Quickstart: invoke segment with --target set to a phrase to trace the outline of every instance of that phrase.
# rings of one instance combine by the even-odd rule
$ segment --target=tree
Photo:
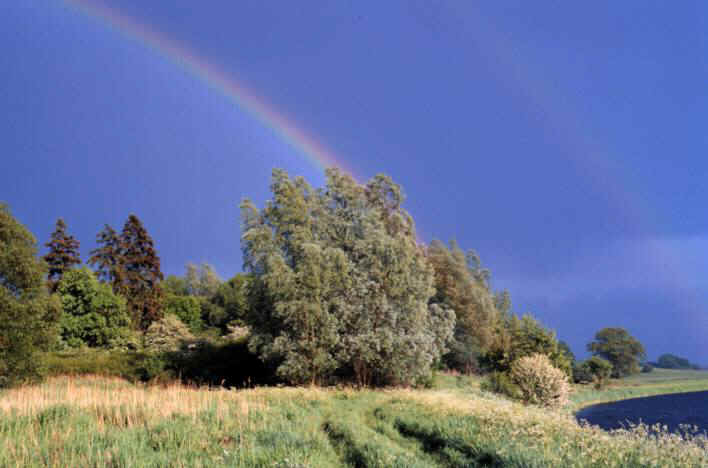
[[[672,354],[667,353],[660,356],[656,363],[656,367],[670,369],[690,369],[694,367],[689,360]]]
[[[124,261],[121,243],[118,235],[112,227],[106,224],[103,229],[97,234],[97,241],[98,247],[90,252],[91,256],[88,263],[95,267],[98,278],[102,281],[111,284],[114,292],[119,293],[122,289],[124,274]]]
[[[137,216],[131,214],[125,224],[120,237],[120,261],[121,273],[119,289],[122,295],[127,298],[134,326],[138,327],[144,330],[154,321],[161,317],[161,303],[162,293],[159,282],[164,278],[160,268],[160,259],[154,247],[154,242]]]
[[[38,352],[47,349],[56,335],[55,325],[60,311],[60,306],[56,298],[48,296],[45,280],[47,269],[46,264],[37,257],[37,243],[33,235],[11,215],[9,208],[4,204],[0,204],[0,386],[8,386],[25,380],[37,378],[41,375],[42,365]]]
[[[189,294],[185,278],[175,275],[168,275],[165,280],[161,283],[163,290],[166,294],[170,294],[180,296],[185,296]]]
[[[436,294],[431,298],[431,303],[440,304],[455,311],[456,321],[454,337],[449,346],[450,350],[443,358],[448,367],[465,372],[470,372],[477,369],[479,356],[488,350],[491,343],[501,315],[496,306],[495,297],[489,286],[489,271],[482,268],[479,258],[472,250],[466,254],[452,241],[449,249],[439,241],[433,240],[427,250],[427,257],[434,269]]]
[[[57,286],[57,292],[61,299],[63,310],[59,322],[61,340],[70,347],[78,347],[83,346],[108,348],[122,346],[130,337],[130,322],[125,299],[113,293],[112,288],[108,284],[99,282],[92,271],[87,268],[83,268],[67,272]]]
[[[639,372],[640,368],[639,364],[646,356],[645,350],[643,346],[637,339],[632,336],[624,328],[604,328],[596,333],[594,341],[588,343],[588,350],[594,355],[602,357],[611,363],[613,367],[612,373],[612,377],[618,378]]]
[[[572,373],[571,361],[559,344],[554,332],[545,328],[535,319],[528,314],[519,319],[516,315],[512,315],[509,319],[505,320],[496,332],[494,340],[489,350],[480,360],[483,366],[490,371],[508,373],[513,362],[520,358],[534,354],[542,354],[547,356],[555,367],[559,368],[570,377]]]
[[[187,270],[185,280],[188,294],[195,296],[210,297],[214,295],[222,281],[211,264],[204,262],[198,266],[191,263],[187,264]]]
[[[563,354],[564,353],[570,362],[571,366],[574,366],[576,362],[576,357],[572,351],[570,347],[565,341],[559,339],[558,344],[559,348]]]
[[[336,169],[327,169],[324,189],[315,190],[302,178],[290,179],[284,171],[274,169],[271,186],[273,197],[260,212],[248,199],[242,205],[244,267],[254,276],[249,292],[248,323],[252,330],[250,346],[262,359],[276,361],[279,376],[296,383],[328,381],[335,377],[352,379],[361,385],[410,384],[428,375],[434,361],[439,358],[452,334],[454,313],[436,304],[428,306],[428,302],[433,293],[433,271],[417,241],[412,217],[401,208],[403,198],[402,189],[387,177],[380,174],[363,186]]]
[[[248,289],[252,281],[251,275],[240,273],[229,280],[221,284],[214,295],[210,299],[210,304],[214,307],[210,307],[207,314],[201,316],[209,325],[221,328],[223,332],[227,331],[229,323],[235,322],[236,325],[243,325],[248,314]]]
[[[51,240],[44,245],[50,250],[43,258],[48,266],[48,284],[51,291],[54,292],[58,283],[62,278],[65,272],[69,271],[73,266],[81,264],[79,253],[80,242],[66,232],[66,225],[63,219],[59,218],[56,222],[55,230],[51,235]]]
[[[198,331],[204,326],[201,317],[201,303],[199,298],[192,296],[184,296],[168,295],[165,300],[164,313],[171,314],[177,317],[193,331]]]

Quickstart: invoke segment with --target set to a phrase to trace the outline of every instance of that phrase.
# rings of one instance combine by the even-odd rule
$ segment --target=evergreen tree
[[[34,236],[12,216],[6,205],[0,203],[0,387],[9,385],[37,377],[41,374],[41,363],[39,351],[47,349],[56,335],[55,327],[61,308],[56,297],[48,297],[45,279],[47,271],[45,263],[37,258],[37,245]]]
[[[79,241],[72,236],[67,234],[66,225],[63,219],[59,218],[56,222],[55,230],[51,235],[51,240],[44,245],[49,248],[49,252],[43,257],[48,266],[48,283],[49,287],[52,292],[56,291],[57,284],[62,279],[63,275],[75,265],[81,264],[79,253]]]
[[[154,247],[153,241],[137,216],[131,214],[125,224],[120,237],[121,280],[120,287],[120,293],[127,298],[134,325],[142,329],[146,329],[154,321],[161,317],[161,304],[162,294],[160,283],[164,278],[160,268],[160,260]]]
[[[123,282],[124,270],[123,264],[124,262],[121,244],[119,237],[115,230],[110,226],[107,223],[97,236],[97,241],[98,247],[90,252],[91,254],[88,263],[95,267],[98,278],[103,282],[109,283],[112,286],[114,293],[119,293]]]

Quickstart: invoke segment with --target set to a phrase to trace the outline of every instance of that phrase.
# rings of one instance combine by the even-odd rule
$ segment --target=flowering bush
[[[542,354],[536,354],[520,358],[512,363],[511,370],[511,379],[518,387],[521,393],[521,397],[524,402],[549,407],[560,407],[567,403],[571,388],[565,373],[552,365],[548,357]]]

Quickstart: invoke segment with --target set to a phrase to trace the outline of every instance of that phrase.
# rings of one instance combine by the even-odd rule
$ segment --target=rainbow
[[[114,9],[90,0],[65,0],[65,4],[88,17],[99,21],[128,39],[141,43],[222,95],[273,132],[318,169],[322,171],[329,167],[338,167],[357,179],[350,167],[339,157],[302,129],[297,126],[281,112],[276,111],[273,106],[246,86],[243,82],[238,80],[215,64],[198,57],[193,50],[138,22]]]

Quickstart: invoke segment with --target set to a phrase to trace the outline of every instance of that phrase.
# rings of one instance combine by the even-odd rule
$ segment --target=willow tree
[[[39,376],[41,372],[41,363],[38,352],[47,349],[56,335],[55,325],[60,312],[60,306],[55,297],[49,297],[45,281],[46,264],[37,257],[37,244],[33,235],[12,216],[6,205],[0,203],[0,387],[9,385]]]
[[[474,251],[463,252],[453,240],[448,248],[438,240],[433,240],[427,250],[428,258],[434,269],[436,294],[431,298],[431,302],[441,304],[454,310],[456,317],[454,339],[450,346],[450,350],[443,358],[449,367],[465,372],[475,371],[478,366],[478,358],[488,350],[493,340],[503,313],[497,309],[495,296],[490,287],[490,272],[482,267],[480,259]]]
[[[376,176],[365,185],[359,185],[349,176],[336,169],[327,169],[325,187],[315,190],[301,177],[291,179],[283,170],[274,170],[271,185],[273,197],[260,211],[248,199],[242,203],[243,236],[242,241],[245,267],[254,277],[249,289],[250,303],[248,321],[252,329],[251,348],[265,360],[275,360],[279,376],[295,383],[323,383],[338,377],[352,380],[363,385],[410,384],[429,374],[432,365],[444,351],[453,329],[454,315],[449,309],[427,303],[433,294],[433,271],[417,241],[413,219],[401,206],[404,198],[401,188],[385,175]]]

